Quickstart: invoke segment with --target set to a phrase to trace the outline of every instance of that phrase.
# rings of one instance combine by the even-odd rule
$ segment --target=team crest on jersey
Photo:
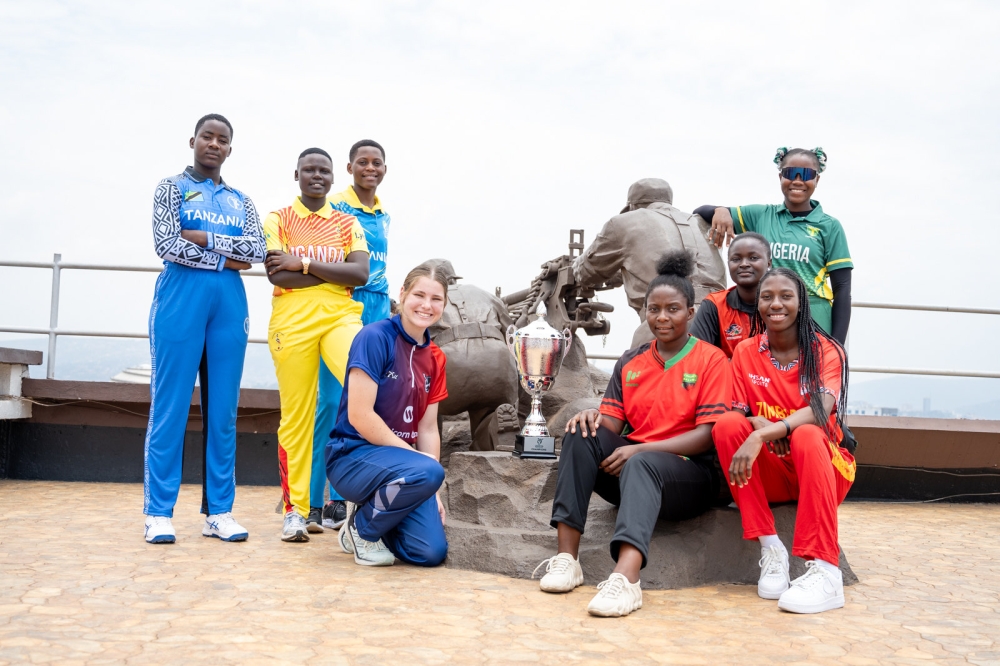
[[[695,373],[684,373],[682,377],[682,387],[687,390],[695,385],[699,376]]]
[[[729,326],[725,332],[727,339],[733,339],[737,338],[741,336],[743,332],[742,327],[737,324],[738,323],[734,323]]]
[[[186,202],[197,201],[204,201],[203,193],[199,191],[195,190],[190,190],[185,192],[182,199]]]
[[[276,332],[273,336],[274,348],[275,351],[280,351],[283,349],[282,342],[282,332]]]
[[[243,210],[244,206],[242,201],[237,197],[233,195],[229,195],[227,198],[227,203],[234,209],[239,210]]]
[[[811,238],[815,238],[820,232],[819,228],[813,226],[807,225],[806,230],[808,234]]]
[[[424,375],[424,384],[425,392],[429,393],[429,392],[431,385],[431,377],[427,375]]]

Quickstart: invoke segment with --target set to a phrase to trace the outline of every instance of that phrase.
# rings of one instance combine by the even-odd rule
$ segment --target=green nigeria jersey
[[[760,233],[770,243],[773,266],[787,268],[798,274],[806,285],[813,303],[829,308],[833,299],[833,294],[827,278],[829,271],[853,267],[843,227],[839,221],[823,212],[822,207],[817,201],[811,201],[814,209],[806,215],[791,212],[783,205],[752,205],[730,208],[736,233],[750,231]]]

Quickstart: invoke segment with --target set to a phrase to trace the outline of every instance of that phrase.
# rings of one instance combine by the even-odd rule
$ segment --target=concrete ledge
[[[39,351],[0,347],[0,364],[40,365],[43,363],[43,353]]]

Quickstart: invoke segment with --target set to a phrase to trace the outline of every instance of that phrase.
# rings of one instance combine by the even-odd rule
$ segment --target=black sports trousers
[[[677,521],[695,517],[711,507],[718,493],[719,483],[710,455],[689,459],[672,453],[645,451],[633,455],[626,463],[618,478],[600,470],[599,463],[618,447],[634,443],[601,426],[595,436],[583,437],[579,431],[563,436],[551,524],[554,528],[561,522],[583,533],[591,495],[595,492],[605,500],[619,507],[615,532],[610,545],[611,556],[617,562],[621,542],[631,544],[641,552],[646,567],[649,545],[657,519]]]

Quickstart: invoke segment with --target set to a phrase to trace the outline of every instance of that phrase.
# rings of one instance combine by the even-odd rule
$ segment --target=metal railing
[[[0,332],[44,335],[48,335],[48,345],[46,377],[50,379],[55,378],[55,361],[58,336],[69,336],[146,339],[149,333],[136,333],[80,330],[59,330],[58,322],[61,275],[61,270],[83,270],[161,273],[164,267],[147,267],[62,263],[60,254],[54,254],[52,263],[0,261],[0,267],[52,269],[52,286],[50,304],[50,318],[48,328],[0,327]],[[870,373],[985,378],[1000,378],[1000,372],[990,372],[881,367],[851,366],[851,372]],[[972,308],[945,306],[913,305],[885,303],[853,302],[851,308],[937,312],[991,315],[1000,315],[1000,309]],[[588,354],[587,358],[591,360],[618,360],[620,354]],[[260,270],[242,271],[245,276],[266,277],[265,271]],[[249,343],[266,344],[267,340],[262,338],[250,338]]]

